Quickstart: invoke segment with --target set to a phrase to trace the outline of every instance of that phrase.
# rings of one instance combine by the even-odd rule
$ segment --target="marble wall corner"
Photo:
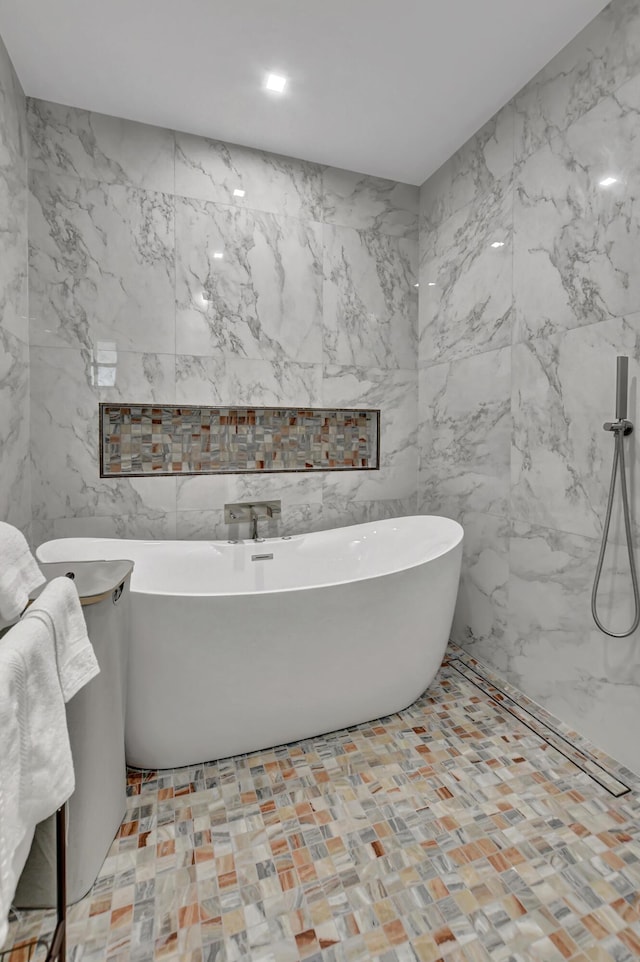
[[[259,150],[178,132],[176,136],[176,194],[188,198],[318,222],[322,221],[322,167],[316,164]]]
[[[0,328],[27,344],[29,339],[28,320],[27,271],[27,163],[26,102],[21,86],[5,48],[0,39],[0,225]]]
[[[463,512],[455,517],[464,527],[463,559],[460,586],[451,635],[452,640],[499,671],[504,671],[508,663],[507,637],[508,633],[509,543],[510,525],[507,519],[476,512]],[[427,502],[419,500],[418,509],[423,514],[432,513]]]
[[[473,355],[507,346],[511,343],[514,307],[513,284],[513,207],[510,180],[502,180],[493,191],[482,195],[452,216],[436,231],[430,232],[422,246],[419,277],[420,289],[419,314],[419,356],[421,364],[436,363]]]
[[[427,233],[438,229],[453,215],[484,194],[495,190],[498,184],[513,177],[514,155],[515,116],[513,103],[509,102],[480,129],[421,186],[419,200],[420,230]]]
[[[27,139],[25,96],[5,47],[0,38],[0,479],[0,520],[16,525],[29,539],[31,518],[29,397],[30,375],[27,274],[28,265],[27,242]]]
[[[0,326],[0,479],[0,520],[13,524],[26,534],[29,528],[31,517],[29,393],[30,381],[29,358],[29,348],[27,344]]]
[[[422,499],[429,503],[431,512],[457,515],[469,511],[508,517],[509,498],[511,435],[511,352],[509,348],[502,349],[443,364],[421,367],[419,374],[419,418],[418,445],[420,453],[419,493]]]
[[[323,172],[323,218],[326,223],[363,230],[372,230],[393,236],[417,239],[418,221],[419,187],[332,167],[326,167]]]

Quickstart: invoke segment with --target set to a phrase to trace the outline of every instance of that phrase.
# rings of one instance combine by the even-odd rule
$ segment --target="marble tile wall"
[[[30,166],[30,270],[32,378],[33,513],[35,537],[94,534],[136,537],[229,537],[221,515],[225,501],[282,497],[283,514],[270,533],[291,533],[415,512],[416,503],[417,431],[418,188],[39,101],[29,101]],[[381,408],[381,470],[319,476],[99,479],[96,422],[98,401],[179,404]]]
[[[453,638],[560,717],[639,772],[640,746],[634,734],[640,712],[640,635],[621,641],[601,635],[590,618],[590,596],[611,470],[612,439],[601,426],[614,415],[615,355],[630,356],[630,418],[640,419],[640,272],[638,266],[640,207],[639,119],[640,115],[640,6],[636,0],[615,0],[420,189],[419,412],[419,510],[441,512],[461,520],[466,530],[466,557]],[[603,616],[618,631],[632,622],[633,614],[618,505],[612,548],[607,557],[600,602]],[[627,442],[636,544],[640,541],[640,450],[635,433]]]
[[[29,537],[31,516],[29,449],[29,341],[27,277],[27,142],[25,97],[4,45],[0,39],[0,520],[14,524]]]

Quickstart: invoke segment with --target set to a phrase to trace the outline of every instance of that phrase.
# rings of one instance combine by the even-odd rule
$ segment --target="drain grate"
[[[631,788],[606,769],[593,757],[577,748],[569,739],[540,719],[527,708],[506,692],[475,669],[457,657],[448,659],[447,664],[460,674],[506,712],[518,720],[615,798],[622,797],[630,792]]]

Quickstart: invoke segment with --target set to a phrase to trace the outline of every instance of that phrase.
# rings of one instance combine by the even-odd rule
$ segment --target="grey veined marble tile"
[[[33,512],[36,519],[98,517],[118,515],[145,518],[150,522],[175,511],[176,479],[164,477],[121,479],[99,477],[98,401],[165,401],[167,394],[173,395],[174,356],[123,354],[119,356],[117,378],[113,385],[100,384],[92,353],[82,351],[34,346],[31,350],[31,448],[33,468]]]
[[[513,337],[521,340],[640,311],[640,275],[637,256],[640,243],[640,168],[637,161],[640,144],[640,77],[636,77],[529,158],[521,167],[517,180],[514,209],[514,283],[518,313]]]
[[[509,680],[520,685],[530,696],[600,745],[604,731],[609,742],[616,744],[619,758],[634,758],[637,714],[640,709],[640,652],[637,635],[628,639],[609,639],[596,629],[590,610],[590,597],[599,545],[598,540],[515,522],[510,541],[509,625],[508,659],[505,668]],[[615,630],[625,630],[634,620],[626,551],[619,545],[607,554],[599,599],[599,612],[605,623]]]
[[[514,345],[512,352],[513,395],[512,400],[513,429],[512,472],[512,516],[519,520],[594,538],[600,537],[608,493],[613,451],[613,436],[602,429],[603,421],[614,419],[615,409],[616,355],[630,355],[630,394],[629,417],[636,422],[638,415],[637,382],[640,375],[640,314],[626,319],[612,320],[574,329],[569,332]],[[634,482],[638,469],[639,448],[633,434],[625,443],[633,518],[638,519],[639,496]],[[612,534],[616,541],[623,536],[617,495]]]
[[[489,193],[482,196],[449,218],[440,229],[429,232],[422,246],[420,272],[420,360],[421,364],[436,363],[496,349],[510,344],[513,308],[512,259],[512,234],[513,226],[512,193],[509,180],[503,180]]]
[[[407,238],[397,238],[371,231],[324,225],[324,260],[323,355],[325,364],[335,364],[374,368],[410,368],[416,366],[417,322],[417,241]]]
[[[488,662],[500,670],[504,670],[506,658],[507,610],[509,572],[509,520],[482,513],[467,512],[455,517],[464,527],[464,540],[462,572],[451,637],[479,658]],[[423,502],[421,510],[419,498],[419,509],[424,513],[431,513],[428,504]]]
[[[381,413],[380,430],[380,463],[385,466],[398,465],[405,455],[415,453],[418,420],[417,401],[417,371],[402,369],[398,370],[372,369],[335,365],[325,366],[322,387],[324,404],[331,408],[379,408]]]
[[[314,363],[321,362],[322,256],[321,225],[262,212],[178,197],[176,203],[176,346],[178,354],[235,356],[258,359],[282,359]]]
[[[176,137],[176,194],[188,197],[314,221],[322,221],[322,167],[316,164],[249,148],[177,132]]]
[[[419,380],[419,449],[421,453],[420,480],[421,497],[429,504],[429,510],[434,513],[460,514],[465,511],[486,512],[506,516],[508,512],[511,433],[510,403],[511,387],[510,347],[449,363],[421,368]]]
[[[174,193],[174,137],[172,131],[111,116],[31,98],[28,102],[28,117],[30,141],[29,169],[43,172],[54,171],[82,179],[142,188],[165,193]]]
[[[0,328],[27,343],[29,339],[27,301],[27,173],[26,112],[25,99],[19,82],[0,39],[0,209],[2,213],[2,223],[0,227]]]
[[[606,96],[640,71],[640,8],[636,0],[614,0],[530,82],[522,90],[514,99],[516,162],[528,156],[559,132],[563,131]]]
[[[430,231],[438,229],[449,217],[486,193],[495,189],[499,182],[512,176],[514,160],[514,104],[509,103],[499,111],[423,184],[420,191],[420,231]]]
[[[323,173],[323,201],[325,222],[341,226],[375,230],[395,236],[417,237],[419,187],[327,166]]]
[[[227,405],[254,405],[263,406],[276,405],[320,407],[322,394],[322,369],[320,364],[301,363],[278,360],[271,361],[233,357],[217,357],[176,355],[176,374],[177,404]]]
[[[31,519],[29,472],[30,441],[29,436],[29,347],[24,341],[0,327],[0,477],[0,519],[13,524],[26,533]]]
[[[29,214],[31,340],[33,344],[91,349],[101,341],[116,342],[119,349],[165,353],[175,351],[174,212],[172,197],[127,187],[80,181],[68,176],[32,172]]]

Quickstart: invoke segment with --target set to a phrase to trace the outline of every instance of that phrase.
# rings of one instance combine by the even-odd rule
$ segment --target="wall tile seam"
[[[459,362],[465,361],[488,354],[497,353],[501,351],[511,351],[514,345],[521,342],[509,342],[509,343],[499,347],[488,346],[486,349],[474,351],[473,353],[453,356],[443,359],[424,361],[418,361],[418,372],[425,371],[435,367],[442,366],[446,364],[455,364]]]
[[[423,231],[428,234],[440,234],[449,223],[449,222],[463,213],[475,205],[479,204],[490,197],[501,198],[506,198],[509,193],[512,195],[510,200],[512,216],[512,238],[514,233],[513,220],[513,214],[514,194],[516,186],[516,180],[515,171],[495,181],[499,184],[501,180],[508,181],[503,193],[497,192],[492,188],[480,192],[473,198],[460,207],[455,210],[434,229],[420,228],[420,237]],[[423,268],[429,260],[423,257],[419,250],[419,271]],[[512,255],[514,246],[512,242]]]
[[[88,189],[98,188],[105,191],[112,189],[124,190],[149,197],[160,196],[171,206],[175,215],[178,201],[192,202],[227,210],[235,210],[268,217],[285,224],[293,222],[322,228],[326,227],[352,231],[362,236],[374,237],[381,236],[385,238],[400,250],[401,246],[412,243],[418,244],[415,231],[412,235],[402,235],[374,227],[359,227],[324,220],[320,221],[309,218],[299,217],[289,214],[214,200],[158,190],[126,183],[79,177],[69,173],[56,170],[42,170],[29,168],[27,189],[31,192],[32,178],[44,181],[60,179],[74,182]],[[176,229],[174,219],[174,239]]]
[[[173,175],[174,187],[173,191],[163,191],[139,185],[131,181],[115,181],[76,175],[72,172],[52,168],[44,169],[32,165],[31,160],[33,140],[30,129],[28,129],[26,157],[28,173],[46,176],[59,176],[90,184],[97,184],[103,187],[121,187],[153,194],[159,194],[177,199],[198,201],[213,204],[217,206],[268,214],[286,219],[351,229],[363,233],[379,233],[398,240],[417,240],[418,226],[404,234],[398,234],[396,230],[385,228],[384,224],[373,227],[360,227],[334,219],[328,220],[325,215],[328,205],[323,187],[321,204],[323,215],[322,221],[314,218],[281,213],[277,211],[270,211],[260,207],[253,207],[248,204],[235,204],[231,202],[215,201],[209,198],[184,194],[176,190],[176,145],[175,138],[177,131],[170,131],[174,137],[173,164]],[[392,212],[418,214],[418,199],[415,210],[411,211],[404,208],[392,208]],[[256,148],[251,148],[241,145],[229,144],[243,150],[252,151],[257,154],[266,153]],[[359,175],[363,178],[377,179],[370,175],[357,171],[347,171]],[[329,165],[323,165],[322,175],[329,170],[342,170],[342,168],[334,168]],[[401,187],[417,187],[403,182],[389,181]],[[313,163],[292,157],[284,157],[296,163]],[[157,126],[157,130],[168,130]],[[34,101],[39,98],[27,98]],[[129,123],[139,123],[134,120]]]
[[[616,99],[620,90],[628,84],[640,77],[640,69],[627,77],[618,85],[605,93],[594,103],[575,116],[571,123],[561,130],[557,130],[552,136],[541,138],[542,142],[532,150],[514,158],[514,167],[516,171],[539,152],[548,147],[556,140],[566,136],[567,132],[586,117],[593,111],[601,107],[607,99]],[[515,97],[519,96],[527,89],[527,83]],[[536,79],[532,78],[531,83]]]
[[[551,532],[582,540],[586,542],[592,543],[595,547],[599,547],[601,543],[601,537],[597,537],[573,530],[567,528],[555,527],[551,525],[518,517],[511,512],[506,519],[510,522],[511,528],[509,538],[519,538],[523,536],[515,534],[513,530],[516,525],[522,525],[531,530],[538,530]],[[608,543],[624,546],[626,543],[622,534],[618,541],[611,541]],[[603,499],[602,510],[602,517],[604,515],[606,507],[606,499]],[[597,555],[594,555],[594,573],[595,571],[595,563]],[[640,535],[637,540],[640,545]]]
[[[419,225],[419,232],[433,233],[441,230],[452,218],[471,205],[478,202],[494,193],[495,184],[504,179],[511,177],[513,181],[512,187],[515,192],[520,170],[524,165],[538,154],[566,136],[569,131],[577,124],[581,122],[593,111],[601,107],[607,99],[615,100],[620,90],[638,78],[640,74],[640,69],[626,78],[617,86],[599,98],[597,102],[586,108],[574,118],[568,126],[543,139],[533,150],[520,155],[516,154],[514,141],[514,149],[513,168],[511,173],[495,179],[494,183],[484,191],[479,191],[472,200],[458,208],[441,221],[436,228],[430,229]],[[511,104],[515,104],[516,98],[520,96],[535,79],[535,77],[513,97],[500,109],[503,110]],[[453,161],[455,157],[467,147],[467,142],[440,166],[443,167]],[[421,192],[431,178],[438,174],[441,168],[437,169],[420,187]],[[500,112],[499,110],[487,123],[492,121]]]

